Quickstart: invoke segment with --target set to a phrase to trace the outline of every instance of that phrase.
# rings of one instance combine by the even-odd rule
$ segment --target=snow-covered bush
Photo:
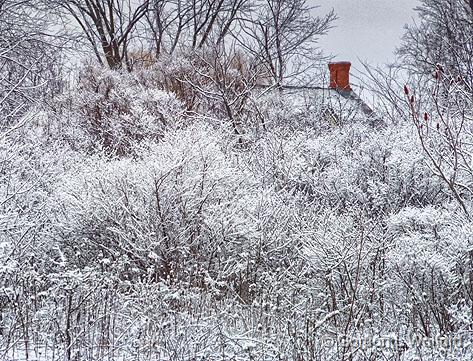
[[[360,122],[338,128],[330,129],[320,136],[317,130],[279,134],[275,131],[254,144],[256,155],[252,164],[258,168],[253,171],[265,176],[265,182],[275,182],[284,188],[301,190],[319,203],[343,211],[353,207],[363,209],[373,215],[382,215],[398,210],[407,205],[419,206],[439,202],[446,198],[443,193],[445,188],[440,180],[431,173],[416,139],[414,126],[399,126],[376,130]]]
[[[390,288],[396,291],[396,298],[391,301],[395,306],[399,313],[412,328],[420,329],[426,336],[437,333],[446,334],[455,331],[463,331],[471,321],[471,315],[461,319],[457,317],[462,308],[469,302],[471,285],[472,280],[469,271],[469,261],[471,249],[471,241],[472,223],[461,214],[457,214],[451,206],[445,209],[429,206],[422,208],[407,207],[388,218],[388,238],[390,246],[387,254],[388,268],[394,278],[390,280]]]
[[[95,157],[65,173],[56,185],[54,195],[50,202],[52,208],[59,204],[61,208],[53,211],[60,244],[71,267],[93,266],[108,269],[112,268],[126,278],[149,276],[153,279],[196,277],[204,262],[212,263],[212,256],[217,252],[218,246],[208,233],[207,219],[211,211],[210,206],[221,203],[227,204],[237,197],[241,197],[246,189],[246,179],[238,174],[221,149],[219,133],[201,124],[197,124],[186,129],[169,131],[161,142],[144,150],[140,160],[125,159],[111,160]]]
[[[53,113],[49,116],[54,116],[60,124],[56,137],[64,139],[71,144],[73,148],[92,152],[103,151],[110,155],[125,155],[134,154],[133,148],[142,141],[156,140],[162,138],[165,128],[170,125],[175,126],[181,123],[184,111],[181,103],[174,94],[164,90],[160,84],[142,84],[139,77],[128,73],[108,70],[93,66],[86,66],[79,75],[78,85],[67,94],[61,96],[53,106]],[[144,78],[144,74],[139,75]]]

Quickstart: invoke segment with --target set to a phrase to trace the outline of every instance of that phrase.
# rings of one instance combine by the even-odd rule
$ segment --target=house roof
[[[375,122],[378,118],[372,108],[353,90],[344,90],[314,86],[283,86],[282,91],[293,103],[296,108],[298,105],[305,106],[309,103],[315,107],[319,108],[324,116],[329,118],[330,122],[338,125],[342,122],[359,121],[364,121]]]

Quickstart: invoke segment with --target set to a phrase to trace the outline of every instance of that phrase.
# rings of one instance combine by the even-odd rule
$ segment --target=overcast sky
[[[336,55],[336,60],[346,60],[351,61],[354,67],[359,67],[357,57],[372,64],[383,64],[393,59],[393,52],[400,43],[400,38],[403,33],[403,28],[406,23],[412,23],[415,13],[413,9],[419,2],[419,0],[308,0],[314,4],[321,5],[317,12],[325,12],[333,7],[339,18],[335,23],[336,28],[332,29],[326,37],[322,39],[320,45],[326,53]]]

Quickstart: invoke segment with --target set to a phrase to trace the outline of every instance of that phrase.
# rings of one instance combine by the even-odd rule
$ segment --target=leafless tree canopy
[[[404,42],[399,51],[412,71],[432,75],[437,65],[441,66],[455,77],[462,77],[469,87],[473,88],[473,8],[472,3],[467,0],[462,1],[450,0],[423,0],[418,9],[421,21],[418,25],[409,27],[404,37]]]
[[[274,82],[281,84],[284,78],[301,74],[321,56],[317,49],[317,40],[328,31],[335,17],[333,13],[318,17],[314,15],[318,8],[306,5],[306,1],[218,0],[158,0],[154,1],[146,0],[139,1],[121,0],[76,0],[51,3],[64,10],[61,16],[74,19],[78,29],[95,54],[99,62],[107,64],[112,70],[124,67],[131,71],[133,61],[132,57],[138,53],[152,54],[157,59],[160,55],[172,55],[177,50],[196,49],[233,44],[244,50],[265,65],[271,73]]]
[[[26,110],[41,94],[54,92],[58,91],[60,64],[57,42],[49,33],[51,24],[40,3],[36,1],[15,1],[5,0],[0,3],[0,109],[3,120],[2,125],[10,124],[14,119],[23,114]],[[44,86],[49,82],[48,87]]]
[[[304,72],[307,61],[315,63],[320,59],[321,55],[317,50],[317,42],[320,37],[327,33],[336,17],[333,12],[321,17],[313,17],[312,13],[318,8],[306,5],[306,1],[268,0],[259,2],[258,7],[249,19],[242,19],[242,26],[234,31],[235,38],[245,50],[257,57],[267,68],[275,84],[281,85],[286,75],[296,76]]]

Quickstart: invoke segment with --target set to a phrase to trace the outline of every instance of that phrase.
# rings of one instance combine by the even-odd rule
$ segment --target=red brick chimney
[[[351,91],[350,83],[349,78],[349,74],[351,63],[349,62],[333,62],[329,63],[330,77],[330,88],[340,90],[347,91]]]

